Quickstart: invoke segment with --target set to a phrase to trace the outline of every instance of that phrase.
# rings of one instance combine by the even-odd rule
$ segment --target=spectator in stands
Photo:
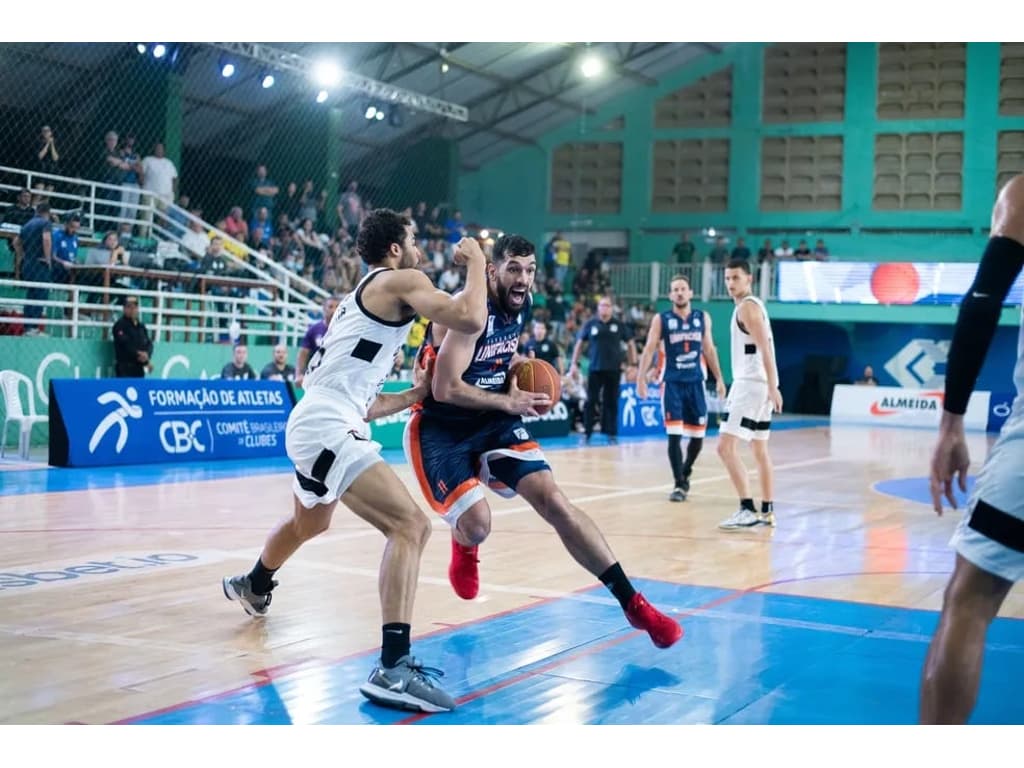
[[[805,240],[800,240],[794,253],[795,259],[803,261],[812,259],[813,255]]]
[[[358,181],[352,180],[343,194],[339,197],[338,211],[342,226],[346,228],[348,234],[353,240],[357,237],[364,210],[363,203],[358,193]]]
[[[315,353],[321,346],[332,318],[340,303],[340,299],[335,296],[330,296],[325,301],[323,307],[323,318],[311,325],[302,339],[297,355],[295,383],[301,387],[308,362]]]
[[[55,229],[52,235],[52,251],[53,259],[51,277],[53,283],[65,283],[69,281],[70,275],[70,268],[77,262],[79,243],[77,235],[80,225],[80,216],[76,213],[65,216],[64,227]]]
[[[450,218],[445,221],[445,238],[447,243],[452,246],[466,236],[466,228],[462,221],[461,210],[454,210]]]
[[[221,379],[230,380],[257,380],[256,373],[247,361],[248,352],[246,344],[237,344],[234,348],[232,361],[226,364],[221,371]]]
[[[190,197],[183,193],[179,195],[177,205],[172,207],[168,214],[169,219],[173,222],[171,228],[177,236],[181,236],[187,231],[188,221],[187,217],[184,213],[191,210],[191,204]]]
[[[115,376],[121,378],[142,378],[148,370],[151,374],[154,369],[151,359],[154,345],[145,326],[139,319],[139,301],[137,297],[131,296],[125,298],[122,317],[114,323],[112,332],[115,351]]]
[[[18,229],[30,220],[35,216],[35,210],[32,205],[32,191],[26,188],[19,191],[16,203],[8,208],[5,213],[3,219],[3,223],[9,225]]]
[[[177,192],[178,180],[178,173],[173,161],[166,157],[164,143],[157,141],[153,147],[153,153],[142,160],[143,189],[151,195],[156,206],[163,210],[173,201]]]
[[[556,283],[560,286],[564,286],[566,277],[569,269],[572,263],[572,247],[571,242],[564,237],[560,231],[555,236],[552,245],[554,252],[555,267],[554,270],[554,276]]]
[[[270,247],[270,242],[273,235],[273,224],[270,217],[270,212],[268,208],[264,207],[259,207],[249,227],[250,237],[249,245],[254,248],[263,247]]]
[[[141,159],[135,148],[135,138],[133,134],[127,134],[124,139],[120,152],[125,171],[122,183],[121,201],[122,205],[120,215],[122,219],[133,220],[138,219],[139,211],[135,206],[139,203],[141,186],[144,181],[144,176]]]
[[[763,245],[758,251],[758,265],[762,264],[765,262],[772,262],[774,258],[774,252],[771,241],[770,239],[765,239]]]
[[[129,169],[128,165],[123,159],[118,145],[119,137],[115,131],[108,131],[105,136],[105,145],[100,156],[100,164],[97,171],[97,178],[105,184],[119,187],[124,183],[125,175]],[[96,193],[98,198],[109,201],[121,201],[121,189],[98,188]],[[117,214],[119,206],[108,205],[96,205],[96,215],[111,217]],[[107,226],[111,224],[108,220],[93,226]]]
[[[428,223],[429,219],[427,211],[427,205],[425,201],[420,201],[417,205],[413,216],[413,220],[416,226],[417,236],[418,241],[422,250],[426,251],[426,242],[430,237],[428,230]]]
[[[314,183],[312,179],[307,179],[304,183],[302,192],[299,201],[298,220],[301,224],[305,219],[309,219],[315,228],[319,213],[318,208],[319,200],[314,188]]]
[[[304,252],[302,244],[297,240],[291,227],[288,226],[280,231],[278,240],[271,250],[272,258],[276,261],[282,264],[287,264],[286,268],[294,270],[296,265],[301,262]]]
[[[878,380],[875,378],[872,367],[869,365],[865,367],[862,377],[855,382],[855,384],[865,386],[878,386]]]
[[[339,293],[341,290],[341,278],[336,268],[334,267],[333,262],[324,268],[323,276],[320,284],[322,288],[330,293]]]
[[[527,357],[540,359],[550,364],[558,371],[560,375],[564,374],[564,358],[558,345],[552,340],[547,338],[547,328],[543,321],[535,321],[533,324],[532,335],[524,345],[524,351]]]
[[[787,240],[783,240],[778,248],[775,249],[774,253],[774,257],[776,260],[785,259],[792,259],[794,256],[794,250],[789,245]]]
[[[324,243],[314,230],[314,219],[307,217],[302,220],[301,228],[296,234],[299,243],[304,247],[304,263],[312,266],[316,273],[321,273],[326,247]]]
[[[453,263],[449,263],[438,280],[438,288],[449,293],[453,293],[458,290],[462,283],[462,276],[458,267]]]
[[[268,220],[272,217],[276,197],[279,191],[277,184],[267,177],[267,169],[265,165],[261,164],[256,167],[256,172],[251,184],[252,193],[251,198],[251,214],[255,218],[260,208],[267,208]]]
[[[337,266],[341,283],[340,292],[346,294],[352,291],[357,283],[361,274],[362,264],[354,248],[350,248],[341,259]]]
[[[249,238],[249,228],[243,217],[243,211],[241,206],[235,206],[230,209],[229,215],[222,222],[218,223],[218,228],[222,230],[231,237],[240,242],[247,242]]]
[[[750,248],[746,246],[744,238],[737,238],[736,244],[730,255],[732,260],[737,260],[737,259],[750,262],[751,256],[751,252]]]
[[[295,369],[287,361],[287,349],[284,344],[279,344],[274,347],[272,361],[265,366],[261,372],[260,379],[290,382],[294,382],[295,378]]]
[[[51,283],[52,257],[52,228],[49,203],[43,202],[36,207],[35,216],[21,227],[18,235],[12,242],[20,269],[21,279],[27,282],[42,283]],[[28,329],[24,335],[40,335],[45,331],[42,323],[43,307],[31,302],[48,300],[49,288],[32,287],[26,289],[26,302],[24,313],[26,321],[34,321],[35,327]]]
[[[206,254],[210,241],[207,232],[200,219],[201,213],[200,209],[195,209],[190,213],[197,218],[188,222],[188,229],[181,237],[181,243],[190,258],[198,261]]]
[[[564,375],[562,379],[561,398],[569,411],[570,425],[570,432],[585,433],[584,412],[587,394],[586,385],[580,371],[577,369]]]
[[[107,264],[115,265],[128,266],[128,252],[124,246],[120,243],[118,233],[112,230],[104,235],[98,250],[108,252]]]
[[[679,265],[689,265],[695,263],[696,259],[696,246],[690,241],[688,233],[683,232],[680,237],[680,241],[673,246],[672,255],[674,262]]]
[[[224,275],[228,270],[229,266],[226,258],[224,254],[224,240],[219,236],[214,236],[209,242],[201,262],[200,271],[205,274],[216,275]]]
[[[815,259],[821,261],[829,260],[829,252],[822,239],[818,239],[813,254]]]
[[[296,182],[292,181],[286,185],[286,194],[280,202],[279,209],[280,213],[278,221],[281,221],[282,215],[290,226],[297,226],[300,219],[299,211],[300,205],[300,199]]]
[[[729,260],[729,251],[724,237],[720,236],[716,238],[714,245],[709,253],[709,259],[713,265],[718,266],[724,265]]]
[[[552,340],[557,344],[562,345],[566,344],[566,321],[568,308],[560,285],[552,284],[548,290],[547,305]]]
[[[60,175],[60,155],[56,146],[54,133],[49,125],[42,126],[36,154],[36,168],[39,172],[54,175]],[[46,180],[46,187],[50,192],[54,189],[52,180]]]

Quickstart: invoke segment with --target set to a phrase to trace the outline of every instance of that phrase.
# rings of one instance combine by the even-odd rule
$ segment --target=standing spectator
[[[567,307],[561,287],[555,284],[548,287],[547,306],[551,328],[551,333],[553,341],[558,344],[566,344],[567,342],[564,337],[566,329]]]
[[[461,211],[455,209],[449,218],[445,223],[445,237],[448,244],[453,246],[466,236],[466,230],[461,218]]]
[[[589,359],[587,401],[585,415],[585,440],[589,443],[593,430],[595,418],[595,409],[600,401],[602,433],[614,444],[617,440],[619,387],[623,361],[623,345],[629,351],[629,365],[635,365],[637,356],[634,340],[627,337],[624,324],[613,318],[613,305],[610,297],[604,295],[599,299],[597,316],[590,319],[580,328],[572,356],[570,375],[574,375],[578,369],[578,362],[583,344],[587,342]]]
[[[563,288],[565,279],[572,262],[572,247],[570,241],[563,237],[562,232],[557,232],[552,245],[554,252],[554,259],[555,263],[554,274],[557,285]]]
[[[153,343],[145,326],[139,319],[139,301],[137,297],[130,296],[125,299],[122,317],[113,325],[113,336],[115,351],[115,375],[120,378],[142,378],[148,370],[151,374],[154,368],[151,360],[153,349]]]
[[[720,236],[716,238],[715,243],[709,254],[709,259],[715,267],[723,265],[729,258],[729,251],[724,237]]]
[[[363,203],[357,191],[359,183],[355,180],[351,180],[346,191],[339,197],[338,210],[342,224],[346,229],[350,237],[354,240],[357,236],[363,213]]]
[[[304,183],[303,189],[299,201],[298,220],[300,224],[304,219],[310,219],[315,227],[319,216],[318,205],[319,201],[314,188],[314,183],[312,179],[307,179]]]
[[[814,250],[813,255],[816,260],[823,261],[828,260],[829,256],[829,252],[822,239],[818,239]]]
[[[16,204],[9,207],[5,213],[3,219],[4,224],[16,225],[19,228],[33,218],[35,214],[35,210],[32,206],[32,191],[26,188],[19,191]]]
[[[188,225],[188,219],[186,213],[191,210],[191,204],[190,197],[183,193],[179,195],[177,205],[171,207],[168,216],[172,223],[170,229],[179,237],[185,233]]]
[[[51,283],[52,257],[52,228],[49,203],[43,202],[36,207],[36,215],[29,221],[23,225],[18,235],[12,243],[20,266],[21,279],[27,282],[44,283]],[[35,320],[35,327],[26,331],[25,335],[38,335],[44,333],[42,321],[43,307],[32,302],[45,301],[49,298],[49,288],[32,287],[26,289],[26,303],[24,314],[26,320]]]
[[[296,182],[292,181],[287,184],[286,193],[280,205],[280,212],[290,226],[297,226],[300,219],[299,208],[300,210],[300,199]]]
[[[54,175],[60,175],[60,155],[57,149],[53,132],[50,126],[42,126],[36,154],[36,168],[39,172]],[[54,189],[52,180],[47,180],[46,189],[50,191]]]
[[[104,184],[119,187],[123,184],[128,167],[127,163],[123,160],[118,147],[119,135],[114,131],[108,131],[105,136],[105,145],[101,153],[96,177]],[[112,201],[119,201],[121,197],[121,190],[102,187],[97,189],[96,196],[101,200]],[[118,205],[96,205],[95,212],[97,216],[112,217],[118,212]],[[94,221],[93,226],[94,230],[101,228],[100,224]],[[106,228],[110,221],[103,223],[102,228]]]
[[[746,246],[744,238],[738,238],[736,244],[731,253],[731,259],[749,261],[751,257],[751,252],[750,248]]]
[[[52,234],[52,251],[53,259],[51,275],[52,283],[67,283],[70,276],[70,268],[77,262],[79,243],[77,235],[80,224],[80,216],[76,213],[65,217],[64,228],[55,230]]]
[[[783,240],[778,248],[775,249],[774,253],[774,257],[776,260],[783,259],[792,259],[794,255],[794,250],[789,245],[787,240]]]
[[[165,145],[161,142],[156,142],[153,147],[153,154],[145,157],[142,161],[143,188],[154,197],[153,202],[160,210],[164,210],[173,200],[177,193],[178,179],[178,172],[173,162],[165,156]]]
[[[812,259],[812,253],[805,240],[800,240],[794,254],[797,260],[803,261]]]
[[[250,224],[249,229],[251,239],[249,245],[254,248],[265,247],[270,247],[270,241],[273,236],[273,224],[271,220],[269,208],[261,207],[257,209],[253,220]]]
[[[251,199],[251,213],[255,217],[259,208],[266,208],[268,213],[268,219],[272,219],[276,195],[280,192],[277,183],[267,177],[267,167],[261,163],[257,167],[255,176],[251,183],[252,192]]]
[[[129,133],[125,138],[120,154],[125,169],[122,185],[121,200],[122,204],[120,215],[122,219],[135,220],[139,213],[137,206],[139,202],[141,185],[144,180],[141,158],[135,148],[135,136]]]
[[[696,248],[689,238],[688,233],[683,232],[680,237],[680,241],[673,246],[672,253],[673,258],[676,264],[681,265],[689,265],[694,263],[696,259]]]
[[[290,382],[294,382],[295,378],[295,369],[287,361],[287,348],[282,344],[277,344],[273,350],[273,360],[263,368],[260,377],[263,380],[270,380]]]
[[[762,264],[765,262],[772,262],[774,258],[774,253],[770,239],[765,239],[762,247],[758,251],[758,265]]]
[[[308,362],[314,353],[321,348],[323,339],[327,332],[328,327],[340,303],[340,298],[331,295],[325,301],[323,307],[323,319],[311,325],[300,343],[300,347],[297,354],[295,382],[298,386],[302,386]]]
[[[221,371],[221,379],[228,380],[255,380],[258,378],[254,370],[247,362],[248,351],[246,344],[240,343],[234,347],[232,361],[226,364]]]

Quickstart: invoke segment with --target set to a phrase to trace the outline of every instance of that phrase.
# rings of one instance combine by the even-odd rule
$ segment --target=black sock
[[[678,487],[682,484],[684,474],[681,443],[682,439],[680,435],[668,435],[668,455],[674,479],[675,486]]]
[[[411,628],[410,624],[400,623],[389,623],[383,625],[382,632],[383,637],[381,658],[383,667],[389,668],[394,667],[401,658],[410,654],[410,634]]]
[[[272,570],[265,567],[261,559],[259,559],[249,574],[252,589],[255,594],[262,595],[269,593],[273,588],[274,585],[272,579],[277,569]]]
[[[751,512],[757,512],[752,498],[745,498],[741,500],[741,509],[745,509]]]
[[[609,589],[619,602],[624,611],[625,610],[636,591],[629,580],[624,573],[620,565],[616,562],[603,572],[599,577],[600,581]]]
[[[688,478],[692,471],[692,467],[701,451],[703,443],[703,438],[692,438],[688,441],[686,458],[683,470],[683,477]]]
[[[773,501],[762,501],[761,508],[761,514],[768,514],[773,512]]]

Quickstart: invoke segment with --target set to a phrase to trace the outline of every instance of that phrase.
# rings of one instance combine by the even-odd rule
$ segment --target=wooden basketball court
[[[221,576],[249,570],[269,529],[291,506],[289,466],[284,462],[85,471],[9,467],[0,477],[0,723],[219,722],[367,723],[372,722],[914,722],[918,674],[954,558],[947,543],[960,513],[937,517],[924,502],[933,431],[837,427],[819,421],[774,431],[770,444],[776,468],[776,528],[727,533],[715,526],[735,509],[736,499],[709,437],[694,473],[689,501],[669,503],[670,477],[663,438],[583,447],[564,441],[547,452],[557,479],[571,498],[595,518],[624,567],[658,606],[679,616],[688,634],[674,648],[661,652],[629,627],[609,593],[572,561],[552,531],[524,503],[491,497],[494,532],[481,549],[481,595],[468,603],[456,598],[446,580],[449,532],[439,520],[423,561],[413,629],[413,653],[447,672],[443,682],[461,703],[456,712],[424,718],[371,706],[358,694],[357,685],[370,671],[381,638],[376,575],[384,538],[340,506],[331,530],[305,546],[281,571],[269,617],[253,620],[221,594]],[[1013,590],[991,635],[976,721],[1024,722],[1024,704],[1009,694],[1024,682],[1024,595]],[[984,457],[991,437],[970,437],[975,471]],[[419,500],[410,469],[402,462],[395,470]]]

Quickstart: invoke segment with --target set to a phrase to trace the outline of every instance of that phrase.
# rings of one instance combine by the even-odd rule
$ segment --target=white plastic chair
[[[48,416],[36,415],[35,402],[31,380],[22,373],[11,370],[0,371],[0,390],[2,388],[5,411],[2,446],[0,444],[0,459],[4,456],[6,450],[8,426],[12,421],[19,425],[19,456],[24,459],[29,459],[30,438],[33,424],[48,422]],[[28,413],[24,411],[20,390],[22,383],[26,386],[27,393]]]

